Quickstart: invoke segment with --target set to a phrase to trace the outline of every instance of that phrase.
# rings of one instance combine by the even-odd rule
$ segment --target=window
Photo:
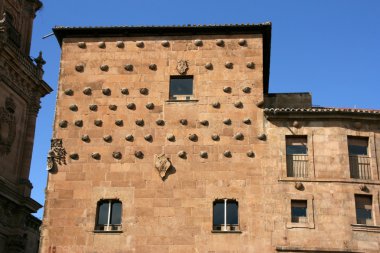
[[[121,231],[121,220],[122,204],[120,201],[116,200],[102,200],[98,202],[97,207],[97,213],[95,230],[100,231]]]
[[[193,76],[171,76],[170,79],[169,98],[172,100],[188,100],[192,99],[193,93]]]
[[[368,137],[362,137],[348,136],[348,148],[349,158],[350,174],[351,178],[362,179],[371,179],[370,159],[368,155]]]
[[[372,196],[370,195],[355,195],[356,218],[356,220],[357,224],[372,225],[373,225],[372,212]]]
[[[308,222],[307,215],[307,200],[291,200],[291,222],[294,223],[306,223]]]
[[[213,231],[239,231],[238,212],[238,202],[235,200],[226,199],[222,199],[220,200],[215,200],[213,204]]]
[[[308,155],[307,140],[307,136],[286,136],[286,152],[287,174],[288,177],[308,177]]]

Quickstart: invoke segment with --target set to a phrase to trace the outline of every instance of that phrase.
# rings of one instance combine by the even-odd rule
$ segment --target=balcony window
[[[219,200],[215,200],[213,204],[213,231],[226,231],[224,232],[233,231],[239,231],[238,212],[238,203],[236,200],[226,199],[223,199]]]
[[[97,209],[97,214],[95,230],[97,231],[112,232],[121,231],[121,222],[122,204],[120,201],[116,200],[102,200],[98,202]]]
[[[362,179],[367,180],[371,179],[370,159],[368,155],[368,137],[360,137],[348,136],[348,148],[349,158],[350,174],[351,178]]]
[[[286,152],[287,174],[288,177],[308,177],[308,155],[307,140],[307,136],[286,136]]]
[[[357,224],[369,225],[373,225],[372,210],[372,196],[370,195],[355,195],[356,218]]]

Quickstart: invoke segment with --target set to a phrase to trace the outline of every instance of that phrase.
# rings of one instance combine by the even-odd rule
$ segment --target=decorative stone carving
[[[266,140],[266,136],[263,132],[263,134],[260,134],[257,138],[260,140],[265,141]]]
[[[168,157],[164,154],[160,154],[158,155],[154,155],[154,163],[155,167],[159,173],[160,176],[163,180],[165,177],[167,172],[170,168],[172,165]]]
[[[239,140],[243,140],[244,139],[244,135],[243,134],[239,132],[240,133],[238,133],[234,135],[234,139]]]
[[[100,127],[101,127],[103,123],[102,120],[98,119],[94,120],[94,125]]]
[[[144,42],[142,41],[136,41],[136,46],[140,48],[143,48],[144,46]]]
[[[190,139],[188,140],[194,141],[194,142],[198,140],[198,136],[195,134],[190,134],[188,138]]]
[[[62,128],[66,128],[68,125],[68,121],[67,120],[63,120],[59,122],[59,126]]]
[[[247,68],[254,69],[255,68],[255,64],[252,62],[248,62],[246,65]]]
[[[231,151],[227,150],[225,151],[224,151],[223,155],[228,158],[232,157],[232,155]]]
[[[188,154],[184,151],[182,150],[177,153],[178,157],[183,158],[181,159],[185,159],[187,155]]]
[[[107,88],[103,88],[102,91],[103,95],[106,95],[107,96],[111,95],[111,89]]]
[[[176,69],[179,74],[182,75],[186,74],[186,73],[188,69],[188,61],[184,60],[180,60],[177,62],[177,66]]]
[[[4,107],[0,107],[0,130],[3,129],[8,129],[8,131],[5,131],[4,136],[1,132],[0,139],[0,156],[5,155],[10,153],[12,145],[13,145],[15,139],[16,133],[16,117],[15,115],[16,105],[12,98],[8,97],[7,97],[5,101],[5,103]]]
[[[77,120],[74,122],[75,126],[80,127],[84,126],[83,125],[83,120]]]
[[[234,101],[234,106],[237,108],[242,108],[243,107],[243,103],[240,101],[236,101],[235,103]]]
[[[247,124],[251,124],[251,119],[249,118],[244,118],[243,121],[243,123]]]
[[[109,70],[109,66],[105,64],[102,64],[100,67],[101,70],[104,71],[108,71]]]
[[[161,42],[161,45],[164,47],[169,47],[170,44],[169,41],[165,40]]]
[[[300,182],[295,182],[295,188],[298,190],[304,190],[304,185]]]
[[[64,94],[68,96],[72,96],[74,93],[75,92],[71,89],[66,89],[64,92]]]
[[[117,109],[117,105],[111,104],[110,106],[109,104],[109,109],[113,111],[116,111]]]
[[[232,120],[228,118],[227,118],[223,120],[223,123],[226,125],[231,125],[232,124]]]
[[[228,86],[225,86],[223,89],[224,92],[227,93],[231,93],[232,92],[232,88]]]
[[[101,155],[97,152],[93,152],[91,155],[92,158],[96,160],[100,160],[101,159]]]
[[[194,46],[195,45],[199,47],[203,45],[203,44],[202,40],[198,39],[197,38],[194,42]]]
[[[216,101],[212,103],[212,107],[215,108],[220,108],[220,102]]]
[[[90,142],[90,138],[89,135],[82,135],[81,140],[82,138],[82,141],[86,142]]]
[[[201,119],[200,124],[204,126],[208,126],[209,125],[209,121],[207,120],[202,120]]]
[[[127,141],[131,141],[130,142],[134,140],[134,139],[133,135],[129,134],[128,135],[127,134],[125,138]]]
[[[92,111],[97,111],[98,107],[96,104],[91,104],[90,106],[89,104],[89,109]]]
[[[75,70],[78,72],[83,72],[84,70],[84,64],[83,63],[79,63],[81,64],[78,64],[75,66]]]
[[[292,126],[296,128],[300,128],[301,127],[301,123],[300,122],[295,120],[294,122],[293,120]]]
[[[175,137],[174,134],[168,134],[167,136],[167,140],[172,142],[175,141]]]
[[[78,160],[79,158],[79,157],[78,153],[72,153],[68,156],[73,160]]]
[[[148,95],[149,91],[147,88],[142,88],[138,91],[140,91],[140,94],[144,95]]]
[[[78,44],[77,44],[79,48],[83,48],[82,49],[86,48],[86,43],[84,42],[78,42]]]
[[[245,39],[239,39],[238,44],[241,46],[245,46],[247,42],[246,41]]]
[[[149,69],[154,71],[157,70],[157,65],[153,63],[151,64],[149,64]]]
[[[120,48],[124,48],[124,42],[122,41],[117,41],[116,43],[116,47]]]
[[[103,136],[103,139],[104,141],[109,143],[112,142],[112,136],[110,135],[107,135]]]
[[[161,126],[165,125],[165,121],[161,119],[157,119],[159,120],[156,120],[156,124],[160,126]]]
[[[205,68],[209,70],[212,70],[213,68],[213,66],[211,62],[209,62],[205,64]]]
[[[106,46],[106,45],[104,41],[100,41],[99,43],[98,41],[98,47],[101,48],[105,48]]]
[[[135,121],[135,124],[142,127],[143,125],[144,127],[144,120],[143,119],[139,119]]]
[[[67,154],[65,149],[63,146],[62,139],[51,139],[51,148],[48,154],[47,161],[47,170],[50,171],[57,168],[57,165],[62,165],[62,164],[66,165],[66,154]]]
[[[224,41],[221,39],[217,39],[216,41],[216,45],[220,47],[223,47],[224,45]]]
[[[113,158],[120,160],[122,157],[122,156],[121,152],[113,152],[112,154]]]
[[[241,90],[245,93],[250,93],[251,91],[251,87],[247,86],[245,87]]]
[[[213,139],[211,140],[218,141],[220,140],[220,136],[217,134],[212,134],[211,138]]]
[[[133,71],[133,65],[131,64],[126,64],[125,66],[124,64],[124,69],[128,71]]]
[[[256,106],[260,108],[264,105],[264,101],[263,100],[258,102],[257,101]]]
[[[180,121],[180,124],[185,125],[189,124],[188,123],[187,119],[180,119],[179,123]]]
[[[152,103],[148,103],[147,105],[146,103],[146,108],[150,110],[154,109],[154,104]]]
[[[201,151],[200,153],[200,157],[203,158],[207,158],[208,157],[208,153],[205,151]]]
[[[78,111],[78,106],[74,104],[73,104],[69,106],[69,109],[72,111]]]
[[[225,66],[227,69],[232,69],[233,67],[233,63],[231,62],[227,62],[226,61]]]
[[[150,134],[148,134],[144,136],[144,139],[147,141],[152,142],[153,140],[153,136]]]
[[[140,158],[138,159],[143,159],[144,155],[142,151],[135,151],[135,157]]]
[[[115,120],[115,125],[119,126],[123,126],[123,120],[119,119],[120,120]]]
[[[86,87],[83,91],[84,94],[87,95],[91,95],[92,93],[92,89],[90,87]]]
[[[361,185],[359,185],[359,189],[364,192],[369,192],[369,190],[367,186],[363,184]]]
[[[127,108],[131,110],[135,110],[136,109],[136,105],[133,103],[128,103],[127,106]]]
[[[121,93],[124,95],[128,95],[129,93],[129,92],[128,88],[123,88],[122,90],[121,88]]]
[[[248,151],[246,154],[247,156],[251,158],[255,157],[255,153],[252,151]]]

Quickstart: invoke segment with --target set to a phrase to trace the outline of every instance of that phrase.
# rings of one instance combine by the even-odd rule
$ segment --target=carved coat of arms
[[[0,156],[10,153],[12,145],[14,141],[16,134],[16,118],[14,114],[16,107],[14,102],[12,98],[8,97],[5,102],[5,107],[0,107]]]
[[[62,165],[62,164],[66,164],[66,151],[64,147],[63,146],[62,139],[52,139],[51,142],[51,148],[48,154],[47,161],[47,168],[49,171],[53,169],[54,168],[56,168],[57,164]]]
[[[186,73],[188,69],[188,62],[185,60],[181,60],[177,62],[177,66],[176,68],[179,74],[182,75]]]
[[[165,176],[165,175],[172,165],[170,161],[166,156],[165,154],[161,154],[159,155],[155,155],[154,158],[154,163],[155,167],[159,173],[160,176],[163,180]]]

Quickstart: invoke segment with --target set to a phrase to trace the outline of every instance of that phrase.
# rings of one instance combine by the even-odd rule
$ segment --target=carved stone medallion
[[[169,159],[170,158],[167,158],[165,154],[161,154],[159,155],[155,155],[154,157],[154,161],[155,167],[159,173],[160,176],[163,180],[166,175],[167,171],[169,170],[172,165]]]
[[[49,171],[55,168],[56,168],[57,164],[62,165],[62,164],[66,164],[66,151],[64,147],[63,146],[62,139],[52,139],[51,142],[51,148],[48,154],[47,161],[47,166]]]
[[[181,75],[186,74],[186,73],[188,69],[188,62],[185,60],[181,60],[177,62],[177,66],[176,68],[179,74]]]
[[[12,145],[15,139],[16,131],[16,118],[14,114],[16,107],[16,106],[12,98],[8,97],[5,102],[5,106],[4,107],[0,107],[0,156],[2,156],[10,153]]]

